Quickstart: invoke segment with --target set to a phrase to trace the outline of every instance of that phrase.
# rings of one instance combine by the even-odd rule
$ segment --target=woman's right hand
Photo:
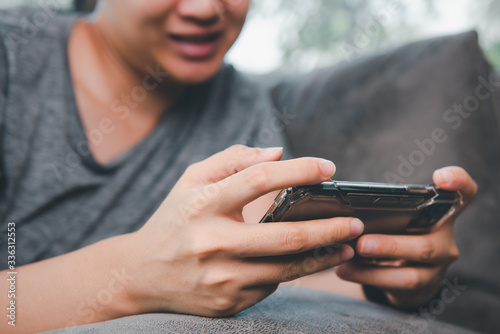
[[[255,304],[273,293],[280,283],[332,267],[351,259],[354,253],[349,246],[343,245],[320,257],[317,252],[307,252],[318,248],[351,240],[361,234],[363,226],[359,220],[350,218],[337,218],[302,222],[263,224],[248,224],[243,220],[242,210],[245,205],[261,196],[273,191],[296,185],[320,183],[327,180],[334,174],[335,166],[329,161],[313,158],[280,161],[282,149],[255,149],[242,146],[234,146],[226,150],[189,167],[156,212],[140,231],[130,235],[135,252],[126,263],[134,278],[126,288],[128,299],[136,308],[137,313],[162,311],[210,316],[224,316],[236,313]]]

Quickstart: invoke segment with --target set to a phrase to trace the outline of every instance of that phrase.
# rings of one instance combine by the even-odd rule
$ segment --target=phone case
[[[427,233],[439,226],[442,221],[462,205],[462,197],[460,193],[442,190],[430,185],[389,184],[385,183],[330,181],[318,185],[294,187],[282,190],[276,198],[274,203],[262,219],[261,223],[272,222],[309,220],[336,217],[356,217],[362,220],[365,226],[364,233],[405,234]]]

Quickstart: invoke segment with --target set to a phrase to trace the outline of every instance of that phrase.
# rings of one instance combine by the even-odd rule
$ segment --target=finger
[[[400,259],[414,262],[430,264],[449,264],[455,261],[459,257],[459,252],[452,236],[452,225],[443,225],[442,229],[431,234],[421,235],[365,235],[360,238],[357,243],[356,248],[358,254],[364,257],[373,258],[381,258]]]
[[[244,267],[247,272],[245,276],[248,280],[248,285],[272,284],[290,281],[301,277],[325,270],[350,260],[354,255],[353,249],[347,245],[340,245],[335,250],[331,249],[325,253],[312,251],[290,256],[284,256],[276,257],[247,259],[247,262],[253,265]]]
[[[237,173],[253,165],[258,164],[263,162],[276,161],[280,159],[283,153],[283,148],[267,148],[263,149],[255,148],[251,148],[241,145],[235,145],[200,162],[189,166],[184,174],[181,178],[178,183],[193,187],[198,187],[217,182],[224,179],[229,176]]]
[[[338,266],[334,270],[340,278],[345,280],[376,287],[384,290],[388,289],[405,291],[416,290],[432,285],[439,285],[442,278],[440,267],[428,266],[413,266],[391,267],[377,266],[355,262],[350,262]]]
[[[477,192],[477,184],[469,175],[465,170],[459,167],[446,167],[435,171],[433,175],[433,180],[436,185],[440,188],[451,191],[460,191],[463,197],[465,205],[467,204],[473,199]]]
[[[332,177],[335,171],[335,165],[330,161],[314,158],[302,158],[292,160],[268,163],[264,163],[250,167],[218,183],[213,187],[220,187],[224,189],[221,193],[220,203],[226,212],[239,211],[247,204],[252,201],[269,192],[293,186],[309,184],[317,184],[327,180]]]
[[[224,236],[228,247],[227,251],[240,257],[276,256],[290,254],[295,254],[314,249],[344,242],[354,239],[362,233],[364,226],[358,219],[352,218],[333,218],[329,219],[299,222],[274,223],[250,225],[248,224],[241,224],[234,227],[236,229],[226,230],[229,235]]]

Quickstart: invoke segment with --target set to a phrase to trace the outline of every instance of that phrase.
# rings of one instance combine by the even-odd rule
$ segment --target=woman
[[[92,18],[80,19],[50,15],[42,9],[3,12],[1,33],[4,41],[0,58],[2,165],[0,213],[3,222],[13,223],[18,239],[16,245],[16,279],[20,281],[15,300],[18,331],[40,331],[150,312],[173,312],[212,316],[235,314],[269,296],[280,283],[336,266],[339,276],[356,283],[377,287],[394,306],[412,308],[430,300],[438,290],[448,266],[459,256],[453,237],[453,215],[437,231],[426,236],[362,236],[355,247],[364,256],[407,260],[408,265],[395,268],[374,268],[348,263],[355,251],[344,244],[327,256],[313,257],[309,250],[354,239],[363,232],[362,221],[349,218],[258,225],[248,224],[262,215],[274,191],[294,185],[318,183],[330,179],[336,170],[332,162],[314,158],[279,161],[283,153],[281,148],[256,149],[245,146],[284,146],[285,141],[279,131],[264,132],[274,120],[271,103],[259,87],[224,64],[222,59],[241,31],[250,0],[159,0],[155,1],[103,0]],[[441,188],[461,191],[467,203],[473,198],[477,188],[466,172],[455,166],[434,172],[434,182]],[[14,328],[2,321],[2,330]],[[10,289],[4,279],[1,289]],[[315,260],[313,269],[305,262]]]

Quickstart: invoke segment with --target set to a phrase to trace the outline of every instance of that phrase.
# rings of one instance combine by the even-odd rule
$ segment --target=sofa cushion
[[[467,288],[450,304],[437,300],[432,310],[421,310],[433,317],[478,330],[491,332],[500,329],[500,267],[497,262],[500,255],[499,193],[500,189],[500,140],[497,116],[495,112],[492,92],[498,95],[500,88],[480,50],[475,31],[461,34],[423,41],[326,69],[322,69],[304,77],[291,77],[273,83],[272,92],[277,109],[285,115],[287,136],[294,156],[319,156],[333,160],[337,166],[336,179],[412,183],[432,183],[432,171],[443,166],[456,165],[464,167],[478,183],[479,191],[477,197],[456,223],[456,238],[462,257],[450,268],[447,279]]]
[[[322,292],[292,287],[281,287],[275,294],[258,304],[233,317],[221,318],[210,318],[173,314],[152,314],[133,316],[101,323],[58,330],[50,333],[188,333],[331,333],[447,333],[454,334],[471,332],[451,325],[431,320],[417,318],[397,311],[374,304]]]

